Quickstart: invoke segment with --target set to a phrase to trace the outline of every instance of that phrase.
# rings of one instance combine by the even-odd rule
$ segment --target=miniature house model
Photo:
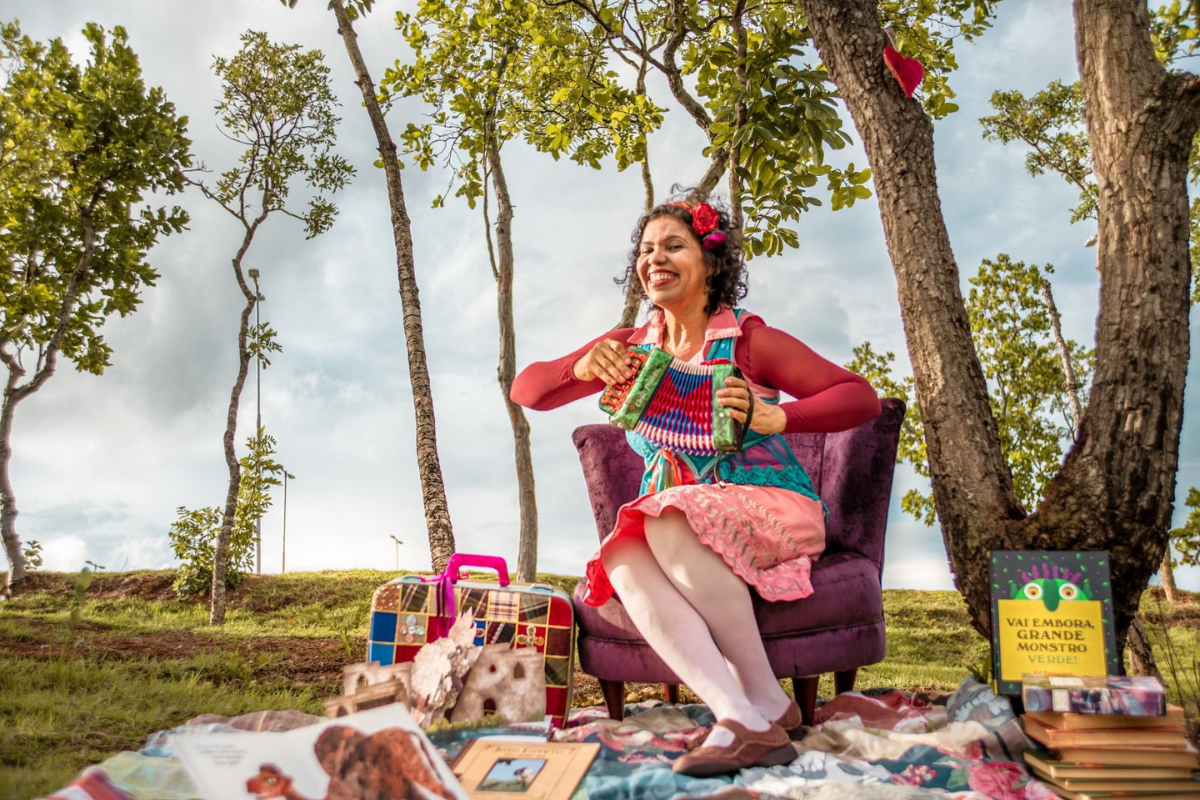
[[[483,645],[481,654],[469,673],[450,719],[455,723],[480,719],[489,714],[499,714],[509,722],[539,721],[546,715],[545,678],[542,653],[533,648],[512,648],[507,644]]]

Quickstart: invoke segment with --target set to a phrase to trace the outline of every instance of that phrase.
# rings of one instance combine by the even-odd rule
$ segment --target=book
[[[1116,647],[1108,553],[1091,551],[992,551],[989,578],[992,613],[992,646],[994,689],[998,694],[1020,695],[1023,676],[1027,674],[1084,675],[1114,675],[1120,672]]]
[[[1062,761],[1051,758],[1044,753],[1040,754],[1028,750],[1023,753],[1026,763],[1040,776],[1052,779],[1116,780],[1121,779],[1190,779],[1193,770],[1189,766],[1168,767],[1156,766],[1100,765]]]
[[[1109,715],[1066,713],[1043,711],[1025,711],[1026,715],[1047,726],[1066,730],[1108,728],[1122,728],[1171,727],[1184,731],[1184,717],[1182,707],[1169,705],[1164,716]]]
[[[1167,707],[1165,690],[1160,680],[1152,676],[1066,676],[1039,674],[1027,674],[1022,677],[1022,697],[1026,712],[1060,712],[1087,715],[1095,717],[1123,716],[1155,718],[1165,716]]]
[[[1063,746],[1056,749],[1056,754],[1061,761],[1099,765],[1130,765],[1176,767],[1182,767],[1194,770],[1200,767],[1200,757],[1195,749],[1185,743],[1185,747],[1181,749],[1130,745],[1103,747],[1079,746]]]
[[[601,747],[594,743],[505,741],[490,736],[469,741],[454,762],[453,770],[473,800],[508,798],[518,795],[524,800],[569,800]]]
[[[1148,794],[1171,791],[1178,792],[1194,791],[1200,797],[1200,783],[1189,778],[1183,779],[1147,780],[1120,780],[1042,779],[1052,787],[1084,792],[1115,792],[1124,791]]]
[[[437,751],[414,722],[406,705],[395,703],[285,732],[172,734],[170,743],[190,774],[201,796],[209,800],[230,800],[275,797],[303,800],[356,796],[440,798],[444,800],[469,800],[467,794]]]
[[[1106,791],[1075,791],[1057,787],[1053,787],[1056,794],[1065,800],[1113,800],[1117,798],[1144,797],[1150,800],[1195,800],[1200,797],[1200,790],[1194,791],[1172,792],[1150,792]]]
[[[1140,728],[1133,730],[1114,728],[1102,728],[1067,730],[1051,727],[1026,714],[1021,717],[1022,727],[1028,736],[1050,748],[1058,748],[1070,746],[1102,746],[1151,745],[1174,749],[1184,749],[1186,745],[1183,734],[1180,730],[1168,727]]]

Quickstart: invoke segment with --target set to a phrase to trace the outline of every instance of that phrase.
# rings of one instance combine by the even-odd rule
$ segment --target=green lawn
[[[74,575],[34,574],[30,591],[0,604],[0,799],[38,797],[66,784],[84,767],[123,750],[138,749],[149,733],[179,724],[201,713],[232,715],[263,709],[294,708],[321,715],[323,699],[340,693],[340,669],[346,663],[362,660],[371,593],[395,572],[353,571],[251,577],[230,596],[226,625],[210,629],[204,602],[178,600],[171,591],[172,572],[140,572],[98,576],[90,587],[73,637],[68,620],[74,604]],[[950,691],[989,657],[986,643],[968,626],[964,603],[956,592],[885,591],[888,646],[885,662],[859,671],[858,686]],[[1142,604],[1164,673],[1169,660],[1161,645],[1169,629],[1176,662],[1196,677],[1196,653],[1200,651],[1200,603],[1195,596],[1176,609],[1163,608],[1151,592]],[[576,672],[575,704],[590,705],[602,702],[596,681]],[[659,695],[657,686],[630,684],[629,700]],[[577,578],[543,575],[539,579],[570,591]],[[820,692],[828,697],[833,690],[826,675]]]

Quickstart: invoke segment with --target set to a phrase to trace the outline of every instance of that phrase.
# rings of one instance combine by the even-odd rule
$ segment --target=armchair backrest
[[[900,429],[906,407],[896,398],[883,399],[881,416],[858,427],[837,433],[784,434],[829,510],[826,533],[826,553],[857,552],[873,561],[882,571],[886,522]],[[579,426],[573,435],[586,482],[600,539],[612,532],[619,507],[637,497],[643,470],[643,460],[627,444],[623,429],[605,423]]]

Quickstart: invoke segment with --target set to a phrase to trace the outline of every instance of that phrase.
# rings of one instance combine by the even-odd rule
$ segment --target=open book
[[[408,708],[396,703],[286,732],[193,734],[177,734],[171,737],[174,749],[188,769],[202,796],[210,800],[286,798],[290,800],[323,800],[405,798],[425,798],[429,800],[468,800],[467,794],[422,731],[413,722]]]

